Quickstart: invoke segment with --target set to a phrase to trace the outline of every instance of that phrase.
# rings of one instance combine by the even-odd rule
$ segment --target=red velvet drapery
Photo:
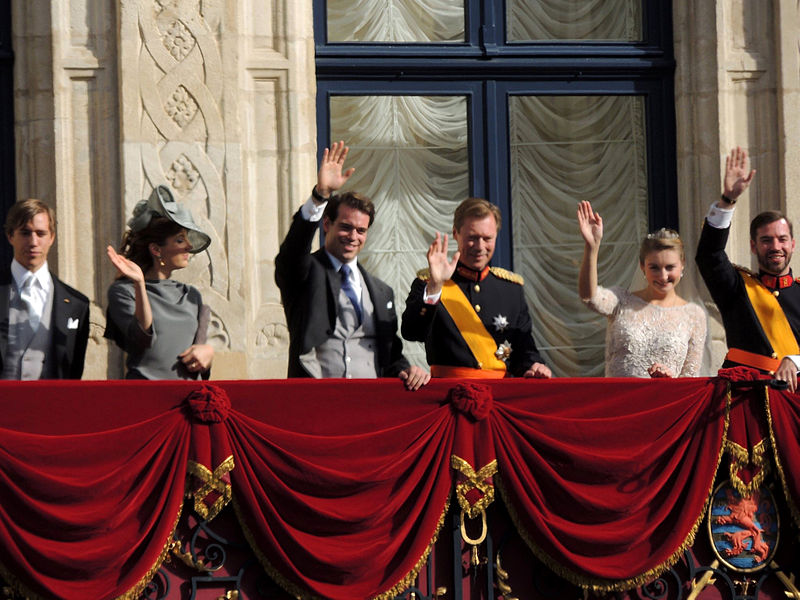
[[[339,599],[389,597],[405,588],[425,559],[440,526],[456,482],[460,505],[479,509],[492,500],[492,483],[498,483],[521,535],[549,566],[578,584],[611,588],[632,587],[667,567],[692,537],[707,501],[720,457],[725,448],[741,458],[736,468],[744,487],[751,485],[764,461],[775,460],[762,441],[772,436],[783,475],[800,470],[800,403],[795,395],[750,387],[728,392],[728,380],[715,378],[654,381],[593,379],[536,381],[496,380],[460,388],[457,381],[438,380],[416,393],[406,392],[398,381],[283,381],[194,383],[176,382],[0,382],[0,568],[7,579],[36,597],[111,598],[133,596],[164,559],[187,485],[200,515],[212,517],[232,497],[244,530],[267,570],[285,587],[299,596]],[[797,478],[783,476],[789,501],[800,507]]]

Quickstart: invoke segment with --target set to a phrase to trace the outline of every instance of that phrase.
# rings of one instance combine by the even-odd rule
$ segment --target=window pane
[[[604,234],[598,266],[600,284],[606,287],[617,285],[628,287],[638,272],[638,245],[648,228],[647,207],[648,194],[643,97],[635,96],[514,96],[509,102],[514,267],[525,279],[525,290],[531,308],[537,342],[544,348],[554,372],[562,376],[603,376],[606,319],[585,308],[577,295],[577,280],[584,244],[577,227],[576,210],[578,201],[588,200],[604,218]]]
[[[465,42],[465,9],[463,0],[327,0],[328,42],[368,42],[372,43],[389,42],[419,43],[428,42]]]
[[[358,258],[370,272],[387,282],[395,291],[398,315],[402,314],[410,285],[419,269],[427,267],[426,252],[437,231],[448,232],[452,229],[452,215],[459,202],[468,196],[469,188],[467,101],[465,96],[334,96],[330,100],[331,140],[345,140],[350,149],[346,165],[357,169],[343,189],[365,193],[376,205],[376,218],[368,233],[368,242]],[[423,345],[404,342],[407,358],[417,364],[426,365]]]
[[[509,42],[542,41],[639,41],[642,37],[642,0],[507,0],[507,36]]]

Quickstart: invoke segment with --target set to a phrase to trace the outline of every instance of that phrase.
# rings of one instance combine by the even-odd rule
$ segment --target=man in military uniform
[[[791,391],[797,389],[797,373],[800,362],[798,343],[800,336],[800,284],[794,279],[789,264],[795,245],[791,221],[778,211],[765,211],[756,216],[750,226],[750,247],[758,262],[759,273],[732,264],[725,252],[725,248],[736,201],[749,186],[755,174],[755,170],[748,171],[746,151],[736,147],[726,159],[723,193],[720,199],[712,205],[706,217],[698,247],[696,261],[712,297],[720,310],[729,348],[724,366],[746,365],[773,374],[775,378],[787,382]]]
[[[459,247],[451,260],[447,258],[447,235],[442,238],[438,232],[427,253],[429,268],[421,271],[412,285],[402,320],[401,333],[406,340],[424,342],[432,377],[478,378],[514,376],[549,378],[552,373],[538,353],[531,331],[531,321],[523,293],[521,277],[503,269],[489,266],[501,222],[499,208],[483,199],[469,198],[460,204],[454,215],[453,235]]]

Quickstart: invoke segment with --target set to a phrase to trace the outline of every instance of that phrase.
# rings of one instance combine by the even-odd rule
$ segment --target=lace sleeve
[[[598,285],[592,298],[582,300],[586,306],[592,310],[602,315],[607,316],[612,315],[619,303],[619,297],[616,288],[608,289]]]
[[[707,331],[707,322],[705,313],[701,307],[693,302],[689,304],[687,325],[690,329],[690,337],[687,349],[686,357],[682,368],[679,377],[694,377],[699,374],[702,363],[702,358]]]

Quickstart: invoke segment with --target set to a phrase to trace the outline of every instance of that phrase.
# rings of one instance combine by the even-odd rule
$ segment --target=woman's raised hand
[[[117,253],[110,244],[107,248],[107,254],[111,262],[117,269],[120,275],[126,277],[136,283],[144,281],[144,275],[140,267],[136,263]]]
[[[592,207],[589,201],[583,201],[578,204],[577,217],[581,234],[587,245],[594,249],[598,248],[603,236],[603,223],[599,213],[593,211]]]

